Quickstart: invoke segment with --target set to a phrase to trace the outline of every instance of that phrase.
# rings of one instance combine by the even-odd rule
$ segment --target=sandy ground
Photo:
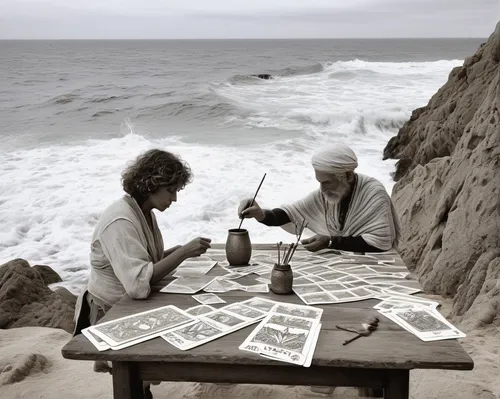
[[[60,353],[61,348],[69,340],[70,335],[62,330],[36,327],[26,327],[0,331],[0,399],[80,399],[87,398],[105,399],[112,398],[111,376],[107,374],[93,373],[92,362],[65,360]],[[412,399],[487,399],[500,398],[500,380],[498,376],[500,369],[500,334],[495,327],[479,331],[466,331],[469,335],[460,342],[475,362],[475,369],[471,371],[448,371],[428,370],[411,372],[410,390]],[[324,395],[311,392],[307,387],[256,385],[239,385],[224,387],[211,384],[187,383],[164,383],[151,387],[155,399],[205,398],[209,399],[239,398],[243,399],[272,397],[278,399],[320,398],[325,397],[351,399],[358,398],[357,391],[351,388],[337,388],[332,395]],[[449,302],[443,301],[442,313],[446,314],[449,309]]]

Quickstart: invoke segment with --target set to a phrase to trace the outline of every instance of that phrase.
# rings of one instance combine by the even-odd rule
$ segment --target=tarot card
[[[269,291],[269,287],[267,283],[266,284],[262,283],[263,284],[259,284],[248,286],[242,286],[243,288],[246,292],[257,293],[268,293]]]
[[[242,272],[232,272],[223,276],[222,277],[227,280],[235,280],[250,274],[252,273]]]
[[[369,283],[367,281],[361,280],[355,280],[357,281],[352,281],[349,283],[351,287],[356,288],[362,287],[369,286]]]
[[[350,276],[345,273],[340,272],[335,270],[330,270],[319,275],[320,277],[327,281],[339,281],[339,279],[344,278],[348,278],[353,279],[353,276]]]
[[[367,281],[371,284],[378,283],[386,283],[397,284],[401,281],[405,281],[405,279],[400,277],[396,277],[392,276],[393,277],[383,276],[379,277],[378,275],[373,277],[371,276],[366,276],[362,278]]]
[[[382,310],[388,310],[408,308],[412,308],[417,306],[420,307],[424,307],[428,308],[432,310],[436,310],[437,309],[436,305],[427,303],[408,301],[397,300],[391,299],[387,299],[374,306],[375,309]]]
[[[292,286],[293,291],[299,296],[304,294],[315,293],[321,293],[325,291],[317,284],[313,283],[313,284],[294,286]]]
[[[364,287],[359,287],[357,288],[351,289],[350,292],[356,296],[361,299],[361,298],[365,299],[368,298],[372,298],[375,296],[373,292],[368,289]]]
[[[194,316],[196,316],[203,315],[203,314],[211,312],[215,310],[215,308],[209,305],[207,305],[201,304],[203,305],[199,305],[186,309],[186,312]]]
[[[324,278],[318,275],[307,275],[307,277],[306,278],[313,282],[324,282],[325,280]]]
[[[227,291],[238,290],[242,290],[243,288],[244,287],[240,284],[236,282],[231,280],[227,280],[223,277],[218,277],[217,279],[219,283],[222,287],[224,289]]]
[[[218,278],[215,278],[212,282],[203,288],[203,291],[211,293],[224,293],[228,291],[226,287],[223,286]]]
[[[373,271],[367,266],[366,265],[353,263],[354,264],[342,264],[346,266],[348,265],[348,267],[346,267],[342,268],[342,272],[343,271],[352,275],[354,275],[373,274]]]
[[[351,291],[352,290],[341,290],[339,291],[331,291],[330,294],[337,298],[337,302],[347,302],[358,301],[360,297],[355,296]]]
[[[253,308],[259,310],[266,312],[269,312],[275,304],[279,303],[278,302],[258,297],[254,297],[241,302],[240,303]]]
[[[349,283],[354,281],[358,281],[361,279],[357,277],[347,274],[343,275],[345,276],[340,277],[335,280],[332,281],[334,281],[342,283],[349,282]]]
[[[207,294],[203,294],[193,295],[192,298],[194,299],[198,302],[205,305],[214,304],[225,303],[227,302],[218,296],[212,293],[205,293]]]
[[[85,328],[81,330],[81,331],[84,336],[100,351],[104,351],[110,349],[110,345],[109,345],[98,336],[90,331],[89,332],[89,328]]]
[[[315,334],[314,335],[307,353],[306,359],[303,365],[305,367],[310,367],[311,365],[314,354],[316,347],[317,342],[319,338],[320,331],[322,327],[322,323],[318,323],[320,324],[317,324],[316,328],[313,334]]]
[[[389,293],[395,293],[406,294],[410,295],[418,292],[422,292],[420,288],[410,287],[396,284],[391,286],[387,289],[388,294]]]
[[[397,320],[398,323],[424,341],[430,341],[444,339],[464,338],[466,335],[450,323],[441,315],[439,313],[428,308],[416,307],[411,309],[396,309],[383,313],[386,315],[388,314],[392,320]]]
[[[389,273],[387,272],[394,273],[409,273],[408,270],[405,266],[387,265],[371,265],[368,267],[376,273]]]
[[[226,261],[226,256],[225,251],[218,251],[214,252],[214,251],[210,249],[209,256],[210,259],[215,261],[219,262],[219,264]]]
[[[166,286],[161,289],[160,292],[166,293],[193,294],[201,290],[212,282],[216,278],[213,276],[208,276],[202,275],[200,276],[182,276],[173,281]]]
[[[300,295],[298,295],[303,302],[308,305],[333,303],[337,302],[336,298],[332,297],[333,296],[328,293],[324,291],[322,292],[315,293],[311,293]]]
[[[264,318],[268,313],[245,305],[241,303],[234,303],[223,307],[221,310],[232,313],[245,318],[253,320],[258,320]]]
[[[307,285],[313,283],[312,279],[311,279],[308,277],[300,276],[302,277],[294,278],[293,281],[293,286]]]
[[[255,277],[255,280],[261,283],[265,284],[269,284],[271,283],[270,279],[261,277],[257,277],[256,279]]]
[[[151,336],[155,336],[164,331],[195,320],[193,316],[178,308],[172,305],[139,313],[93,326],[89,328],[91,332],[98,336],[111,346],[116,346],[121,345],[129,341],[136,341],[143,338],[150,339]]]
[[[220,329],[213,325],[200,320],[170,331],[160,336],[162,338],[174,346],[182,350],[187,350],[203,344],[216,339],[227,334],[224,330]]]
[[[217,263],[216,261],[208,260],[203,261],[201,260],[197,261],[193,260],[186,260],[177,267],[176,271],[173,275],[174,277],[194,275],[204,275],[214,267]]]
[[[421,304],[425,306],[431,307],[435,309],[440,306],[439,302],[420,297],[416,296],[401,294],[397,293],[393,294],[382,294],[376,298],[381,299],[384,301],[391,301],[411,303],[417,304]]]
[[[319,322],[298,317],[281,315],[270,313],[251,333],[239,348],[243,350],[247,350],[260,353],[280,360],[300,365],[303,365],[307,357],[307,351],[310,347],[315,335],[315,331],[316,327]]]
[[[320,320],[323,313],[323,309],[316,307],[299,305],[295,304],[285,303],[278,303],[269,311],[272,313],[276,313],[284,315],[300,317],[315,320]]]
[[[323,273],[331,271],[331,270],[329,267],[321,265],[314,265],[316,266],[312,266],[305,268],[301,269],[301,272],[307,275],[319,275]]]
[[[214,325],[219,329],[226,331],[231,330],[237,327],[248,324],[248,318],[242,318],[231,313],[226,312],[221,309],[219,309],[210,313],[200,316],[200,319],[210,324]]]
[[[343,284],[335,282],[336,281],[327,281],[329,282],[324,281],[319,283],[318,282],[318,286],[322,288],[325,291],[331,292],[332,291],[345,290],[346,288]]]

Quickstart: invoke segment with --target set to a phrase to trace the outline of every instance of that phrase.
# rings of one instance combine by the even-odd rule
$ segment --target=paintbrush
[[[300,228],[299,233],[297,237],[297,241],[294,247],[290,256],[290,261],[293,256],[299,243],[303,232],[307,226],[307,223],[305,223],[305,219],[304,218]]]
[[[265,173],[259,185],[251,202],[248,208],[252,207],[256,197],[264,180],[266,176],[266,173]],[[241,229],[241,226],[243,222],[244,218],[242,218],[239,225],[238,229]]]

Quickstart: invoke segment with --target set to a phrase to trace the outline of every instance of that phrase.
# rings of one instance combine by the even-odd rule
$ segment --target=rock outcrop
[[[48,266],[37,266],[31,267],[25,260],[16,259],[0,266],[0,328],[5,328],[29,326],[34,326],[60,328],[68,332],[73,332],[74,326],[73,318],[75,302],[75,298],[64,289],[60,293],[51,290],[47,285],[61,281],[60,276]]]
[[[384,151],[384,158],[399,159],[394,177],[397,182],[394,187],[392,197],[401,220],[404,236],[400,252],[407,265],[413,269],[427,292],[454,297],[453,317],[474,327],[494,322],[500,324],[500,97],[500,21],[495,31],[473,56],[466,59],[463,65],[452,70],[446,84],[434,95],[426,106],[415,110],[410,119],[389,142]]]

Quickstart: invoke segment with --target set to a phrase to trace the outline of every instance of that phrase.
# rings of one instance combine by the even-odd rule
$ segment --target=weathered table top
[[[322,327],[311,366],[328,367],[412,370],[413,369],[445,369],[472,370],[474,363],[456,339],[431,342],[425,342],[381,315],[373,307],[379,300],[365,300],[356,302],[324,305],[315,305],[324,309],[322,317]],[[256,326],[255,324],[188,351],[182,351],[174,347],[161,338],[156,338],[131,347],[116,351],[111,350],[100,352],[81,334],[71,340],[62,350],[63,356],[70,359],[92,360],[188,363],[204,363],[298,367],[293,365],[272,360],[238,349],[239,346]],[[126,295],[108,312],[101,322],[109,321],[117,318],[170,304],[185,309],[200,304],[188,295],[153,292],[147,300],[132,300]],[[277,295],[271,292],[254,294],[241,291],[231,291],[226,293],[217,294],[229,304],[256,296],[278,301],[303,304],[296,295]],[[372,316],[377,316],[380,320],[379,328],[369,337],[359,339],[345,346],[341,345],[345,340],[352,337],[351,333],[336,329],[335,325],[349,326],[357,329]],[[217,265],[209,274],[220,275],[226,272]],[[254,253],[260,249],[269,249],[270,245],[254,245]],[[399,264],[403,264],[395,251],[390,254],[397,258]],[[211,246],[219,249],[224,247],[220,244]],[[161,286],[165,285],[171,277],[161,282]],[[218,304],[213,306],[218,308],[227,304]]]

